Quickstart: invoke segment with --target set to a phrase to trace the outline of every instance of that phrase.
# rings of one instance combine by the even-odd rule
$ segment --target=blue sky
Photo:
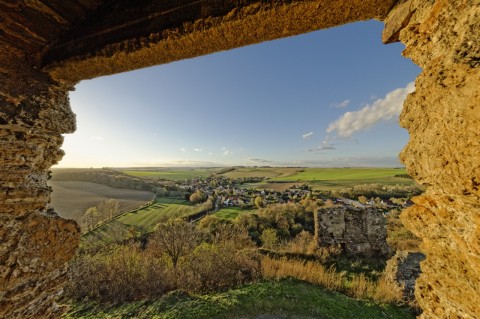
[[[329,29],[158,66],[80,82],[70,96],[72,109],[77,115],[77,133],[65,135],[64,149],[66,154],[59,167],[145,166],[211,166],[234,165],[312,166],[326,167],[343,166],[401,166],[396,157],[408,140],[408,133],[398,125],[398,115],[406,94],[414,90],[413,82],[421,69],[400,55],[404,45],[398,44],[382,45],[381,40],[382,22],[368,21]]]

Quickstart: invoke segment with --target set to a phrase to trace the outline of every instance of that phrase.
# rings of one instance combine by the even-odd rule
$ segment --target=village
[[[223,207],[238,207],[242,208],[263,207],[273,204],[279,204],[299,202],[303,199],[308,198],[312,200],[319,200],[327,206],[348,207],[359,208],[361,209],[374,207],[381,210],[385,213],[392,209],[400,209],[405,208],[413,204],[412,200],[395,198],[383,199],[376,197],[366,198],[365,196],[361,196],[357,199],[333,196],[331,192],[322,190],[314,190],[309,186],[308,182],[296,184],[282,191],[268,189],[268,180],[263,177],[228,178],[212,176],[214,177],[187,179],[177,183],[177,189],[183,191],[187,200],[189,200],[190,195],[196,193],[200,194],[205,199],[210,198],[215,199],[216,205],[215,209],[217,210]],[[263,188],[258,188],[252,187],[252,183],[267,182],[267,186]]]

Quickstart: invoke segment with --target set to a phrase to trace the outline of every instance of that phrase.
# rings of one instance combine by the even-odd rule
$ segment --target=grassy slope
[[[388,305],[378,305],[368,302],[356,300],[340,294],[329,292],[317,286],[291,279],[276,281],[278,280],[265,281],[248,285],[221,293],[214,293],[202,296],[196,295],[191,296],[184,293],[173,292],[156,301],[127,303],[116,307],[104,308],[92,303],[72,304],[72,309],[63,317],[68,318],[168,318],[194,319],[209,318],[310,318],[333,319],[374,319],[378,318],[405,319],[414,318],[413,314],[406,309]]]
[[[155,204],[146,208],[133,212],[127,213],[93,231],[83,236],[83,240],[89,241],[94,240],[100,240],[107,241],[111,239],[110,233],[114,227],[122,229],[126,237],[128,228],[134,227],[146,232],[152,231],[156,224],[171,217],[180,217],[195,213],[199,210],[199,208],[191,205],[184,201],[176,199],[160,198]]]

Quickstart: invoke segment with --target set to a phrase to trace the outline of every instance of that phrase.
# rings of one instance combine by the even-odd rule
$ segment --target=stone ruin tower
[[[387,235],[387,225],[386,218],[382,211],[375,208],[360,208],[348,206],[346,207],[337,207],[321,208],[318,212],[318,238],[320,246],[340,246],[344,252],[350,255],[363,256],[387,256],[390,251],[386,241]]]

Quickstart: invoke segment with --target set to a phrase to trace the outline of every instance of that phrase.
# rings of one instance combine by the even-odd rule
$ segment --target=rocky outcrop
[[[409,174],[419,182],[428,186],[426,193],[413,199],[416,204],[405,210],[401,217],[406,227],[423,240],[422,250],[427,258],[421,263],[422,273],[417,282],[415,296],[423,311],[422,318],[480,318],[480,118],[480,0],[440,0],[434,1],[412,0],[402,2],[392,10],[387,19],[384,35],[384,41],[400,41],[407,45],[403,54],[424,69],[416,81],[416,91],[408,96],[401,117],[401,125],[409,130],[410,141],[401,154],[401,159],[406,165]]]
[[[386,256],[389,252],[389,248],[386,241],[387,234],[386,219],[382,212],[374,208],[366,208],[344,207],[336,207],[322,208],[317,212],[318,220],[318,240],[320,246],[340,246],[344,252],[350,255],[361,256]]]

